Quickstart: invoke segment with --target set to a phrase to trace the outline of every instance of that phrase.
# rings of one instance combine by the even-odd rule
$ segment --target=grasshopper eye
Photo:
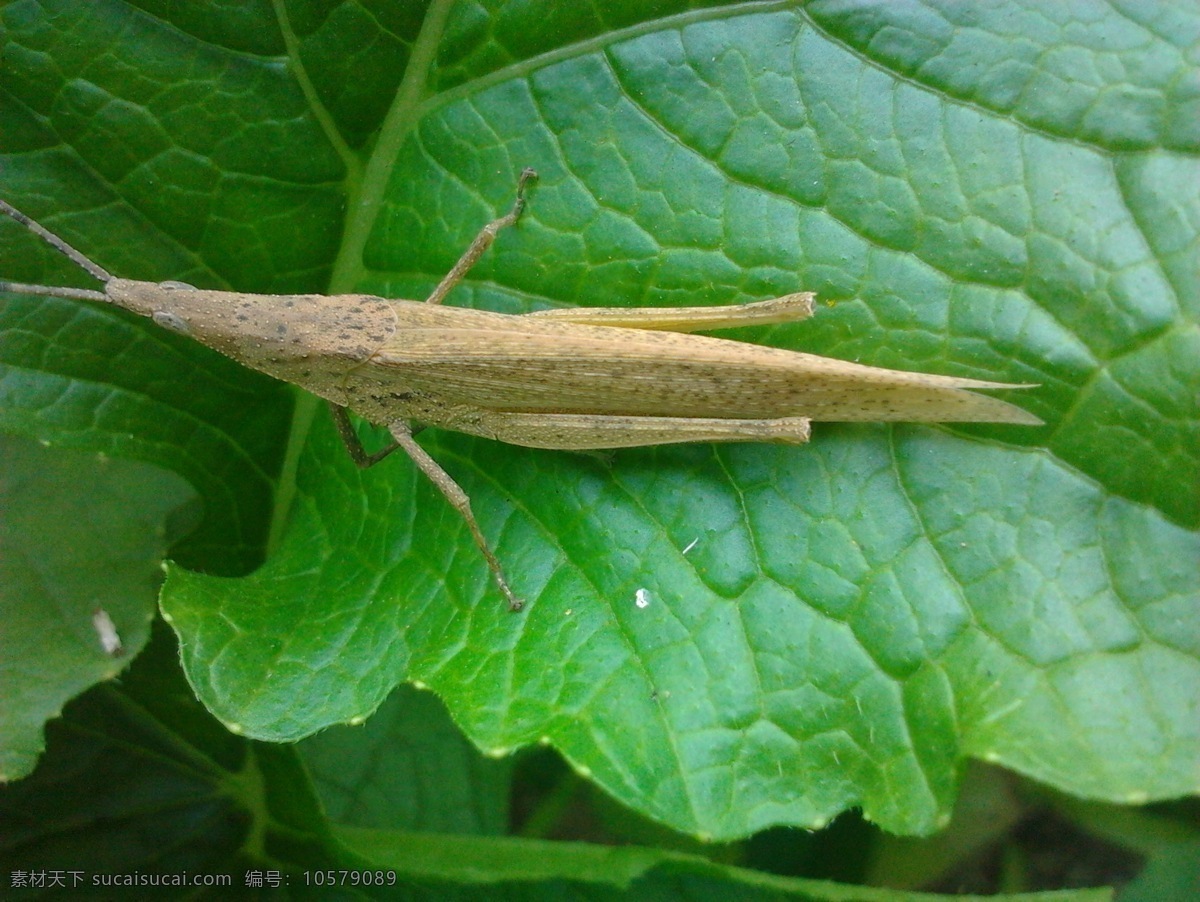
[[[151,314],[151,318],[157,325],[174,332],[185,335],[190,335],[191,331],[189,325],[182,317],[175,313],[167,311],[156,311]]]

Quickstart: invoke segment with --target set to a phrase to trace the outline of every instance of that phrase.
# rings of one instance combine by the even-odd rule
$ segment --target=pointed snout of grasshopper
[[[300,386],[340,404],[346,400],[335,390],[348,371],[367,361],[394,331],[396,318],[392,305],[377,297],[351,294],[334,298],[321,295],[267,295],[200,289],[174,282],[158,283],[113,279],[105,285],[107,298],[115,305],[152,319],[157,325],[188,336],[248,366]]]
[[[134,313],[151,318],[162,326],[190,335],[189,321],[194,313],[184,297],[196,291],[192,287],[176,282],[157,283],[113,278],[105,284],[105,293],[113,304]],[[175,297],[179,297],[181,304],[171,303]]]

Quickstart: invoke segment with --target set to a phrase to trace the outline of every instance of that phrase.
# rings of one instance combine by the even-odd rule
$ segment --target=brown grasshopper
[[[414,439],[413,422],[530,447],[557,449],[602,449],[670,443],[748,441],[799,444],[809,440],[810,420],[1041,423],[1038,419],[1012,404],[966,390],[1032,387],[877,368],[819,356],[687,333],[696,331],[796,321],[813,315],[813,293],[798,293],[754,303],[717,307],[555,309],[516,316],[440,305],[504,228],[516,224],[525,207],[524,187],[537,175],[529,168],[522,173],[512,211],[486,225],[425,302],[360,295],[263,295],[199,289],[180,283],[121,280],[3,201],[0,210],[34,232],[103,284],[104,291],[0,282],[0,290],[105,302],[148,317],[162,327],[187,335],[248,366],[299,386],[327,400],[353,460],[365,468],[401,447],[461,514],[513,611],[522,607],[472,514],[468,495]],[[388,428],[395,444],[373,454],[366,453],[346,414],[347,409]]]

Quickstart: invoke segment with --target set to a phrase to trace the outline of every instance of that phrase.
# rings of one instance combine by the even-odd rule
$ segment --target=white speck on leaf
[[[96,608],[92,616],[93,625],[105,653],[113,657],[119,657],[124,654],[124,647],[114,624],[109,614],[103,608]]]

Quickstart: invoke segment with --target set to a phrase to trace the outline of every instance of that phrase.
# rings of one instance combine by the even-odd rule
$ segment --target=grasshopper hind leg
[[[532,319],[549,319],[579,324],[688,333],[692,332],[795,322],[803,320],[813,315],[813,292],[799,292],[776,298],[744,304],[707,307],[645,308],[579,307],[535,311],[524,315]]]
[[[469,422],[455,423],[450,428],[520,446],[561,450],[587,451],[691,442],[753,442],[783,444],[804,444],[810,439],[810,420],[805,417],[785,417],[765,419],[741,419],[629,415],[529,413],[487,411],[475,413]]]

